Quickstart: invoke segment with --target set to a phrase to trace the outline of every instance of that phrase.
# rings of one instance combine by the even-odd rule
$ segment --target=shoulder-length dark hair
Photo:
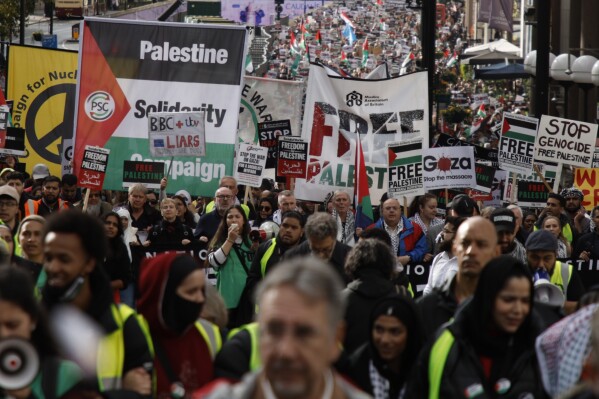
[[[235,209],[239,211],[243,218],[244,222],[241,231],[240,235],[245,244],[249,246],[251,245],[251,241],[249,238],[250,227],[248,222],[248,218],[244,210],[241,206],[236,204],[226,210],[224,214],[221,222],[214,237],[210,243],[209,247],[211,250],[220,247],[224,243],[227,238],[228,234],[227,217],[232,210]]]
[[[27,313],[35,324],[35,328],[32,332],[30,342],[36,349],[40,357],[53,356],[57,355],[57,348],[54,340],[51,335],[47,318],[40,305],[34,296],[34,285],[30,275],[14,266],[6,266],[0,268],[0,301],[4,301],[9,302]]]
[[[116,212],[112,211],[111,211],[102,216],[102,221],[104,222],[111,216],[115,217],[117,220],[117,234],[116,238],[121,237],[123,236],[124,232],[121,222],[121,218],[120,217]],[[109,241],[113,240],[109,238]]]

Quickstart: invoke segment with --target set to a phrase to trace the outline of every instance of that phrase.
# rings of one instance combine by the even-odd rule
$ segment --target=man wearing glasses
[[[230,189],[226,187],[221,187],[216,190],[215,194],[214,209],[211,211],[204,214],[200,219],[194,232],[194,236],[203,242],[209,242],[215,234],[226,210],[235,204],[235,197]]]

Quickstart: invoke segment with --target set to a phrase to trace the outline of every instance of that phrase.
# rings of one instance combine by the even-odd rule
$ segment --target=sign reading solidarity
[[[6,130],[0,130],[0,154],[9,154],[13,155],[22,156],[26,155],[25,146],[25,130],[21,128],[7,127]]]
[[[141,183],[150,189],[159,189],[161,180],[165,175],[165,162],[159,162],[129,161],[125,160],[123,167],[123,187],[129,187],[137,183]]]
[[[424,189],[422,175],[422,140],[414,140],[409,142],[391,143],[388,145],[389,169],[388,173],[389,177],[389,184],[388,193],[390,197],[411,196],[424,195]]]
[[[278,137],[283,136],[290,136],[292,135],[290,119],[278,121],[258,123],[259,139],[260,146],[268,149],[268,156],[265,167],[271,169],[276,167],[277,148],[278,142]]]
[[[501,134],[499,156],[499,167],[504,170],[517,173],[529,174],[532,172],[534,151],[534,146],[538,124],[538,119],[511,113],[504,113],[501,130]]]
[[[83,159],[80,167],[79,180],[79,187],[86,188],[93,190],[101,190],[102,188],[106,172],[110,150],[98,147],[95,147],[87,145],[84,150]]]
[[[583,192],[584,196],[582,204],[586,210],[592,210],[595,206],[599,205],[599,190],[598,186],[599,172],[599,168],[577,168],[575,171],[574,182],[574,186],[578,188]]]
[[[153,156],[204,156],[206,151],[205,134],[205,112],[197,112],[153,113],[148,114],[148,124],[150,152]]]
[[[593,124],[584,122],[543,115],[541,119],[537,136],[535,147],[535,160],[542,160],[552,162],[556,162],[581,167],[590,167],[592,163],[597,135],[597,124]]]
[[[237,183],[255,187],[259,187],[262,180],[262,175],[264,171],[268,152],[267,148],[262,147],[251,144],[246,144],[242,143],[239,147],[239,153],[236,159],[235,176]]]
[[[286,137],[279,137],[277,171],[277,176],[297,178],[305,178],[307,173],[307,163],[308,143],[298,138]]]
[[[474,167],[475,166],[473,147],[444,147],[442,148],[432,148],[424,151],[423,162],[423,169],[424,187],[426,190],[440,188],[458,187],[465,188],[476,187],[476,177]]]

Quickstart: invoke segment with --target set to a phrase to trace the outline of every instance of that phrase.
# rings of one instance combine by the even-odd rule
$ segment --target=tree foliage
[[[20,0],[0,0],[0,40],[4,40],[14,36],[18,35],[19,29],[20,7]],[[35,0],[25,0],[26,15],[33,13],[35,8]]]

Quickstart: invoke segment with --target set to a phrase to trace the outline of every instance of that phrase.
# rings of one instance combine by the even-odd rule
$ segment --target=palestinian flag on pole
[[[298,68],[302,57],[300,54],[297,54],[295,59],[291,67],[291,74],[294,78],[296,76],[298,72]]]
[[[319,29],[316,33],[315,38],[316,42],[320,43],[318,44],[321,45],[322,45],[322,41],[320,31]]]
[[[360,138],[358,133],[357,139],[356,156],[354,174],[354,179],[355,183],[354,190],[356,210],[355,221],[355,227],[364,229],[373,224],[374,219],[370,196],[366,167]]]
[[[362,67],[366,67],[369,55],[368,48],[368,39],[366,38],[363,44],[362,49],[362,61],[361,63]]]
[[[479,108],[476,115],[481,118],[485,118],[487,116],[484,103],[479,107]]]
[[[0,130],[4,125],[5,129],[7,127],[12,127],[12,121],[8,105],[1,87],[0,88]]]
[[[295,35],[293,31],[290,31],[290,48],[292,53],[300,54],[301,53],[301,49],[297,42]]]

